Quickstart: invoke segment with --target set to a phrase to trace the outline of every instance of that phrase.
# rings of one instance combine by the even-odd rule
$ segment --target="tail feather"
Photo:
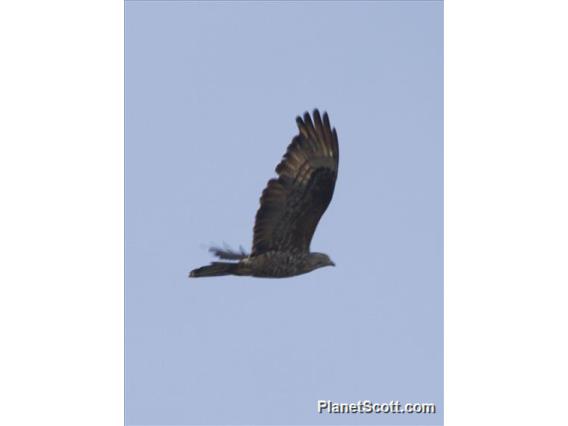
[[[209,265],[205,266],[195,269],[190,272],[189,277],[195,277],[193,278],[202,277],[208,277],[230,275],[234,273],[238,265],[237,263],[217,262],[213,262]]]

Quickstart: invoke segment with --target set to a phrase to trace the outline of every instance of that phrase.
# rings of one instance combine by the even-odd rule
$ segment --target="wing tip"
[[[313,128],[313,125],[312,118],[309,112],[307,110],[304,114],[304,122],[307,127],[312,128]]]
[[[294,138],[304,138],[307,142],[307,148],[313,145],[314,143],[318,146],[316,150],[324,149],[324,151],[331,150],[332,156],[339,157],[338,137],[335,127],[331,126],[329,115],[324,109],[322,114],[318,107],[312,109],[312,115],[307,111],[296,117],[296,121],[299,131],[299,135]]]
[[[327,123],[329,126],[329,115],[324,109],[322,114],[319,108],[315,107],[310,115],[310,111],[305,111],[303,114],[296,116],[296,122],[299,128],[305,127],[314,122],[318,121],[323,123]],[[313,116],[313,121],[311,120]]]

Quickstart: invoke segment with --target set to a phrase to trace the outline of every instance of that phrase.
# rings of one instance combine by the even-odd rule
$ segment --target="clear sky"
[[[125,383],[127,424],[295,424],[442,424],[443,384],[443,3],[434,1],[229,3],[127,1],[125,26],[126,238],[126,348]],[[338,132],[341,156],[335,195],[316,232],[311,249],[329,254],[337,265],[294,278],[278,280],[238,277],[188,280],[188,271],[212,261],[207,246],[222,243],[250,248],[253,224],[260,194],[296,131],[295,116],[315,107],[327,111]],[[320,398],[349,403],[367,399],[376,402],[434,402],[437,406],[437,415],[317,415],[316,403]]]

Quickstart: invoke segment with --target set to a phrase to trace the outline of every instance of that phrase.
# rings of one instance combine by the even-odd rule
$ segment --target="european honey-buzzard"
[[[299,133],[293,139],[282,160],[276,168],[277,178],[270,179],[260,198],[260,207],[256,215],[252,251],[249,256],[243,249],[236,251],[225,248],[214,247],[209,250],[221,259],[234,262],[215,262],[191,271],[189,277],[205,277],[231,275],[277,278],[289,277],[306,273],[325,266],[335,266],[327,254],[310,252],[310,244],[318,223],[331,201],[333,194],[338,171],[339,150],[336,130],[331,128],[327,112],[322,117],[316,108],[313,112],[313,120],[307,112],[301,117],[296,117]]]

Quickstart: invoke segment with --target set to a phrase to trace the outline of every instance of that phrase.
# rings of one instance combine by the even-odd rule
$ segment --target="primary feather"
[[[247,257],[249,255],[245,251],[243,247],[239,247],[239,251],[236,251],[225,245],[224,248],[213,246],[208,250],[212,253],[217,257],[221,259],[228,260],[239,260]]]

